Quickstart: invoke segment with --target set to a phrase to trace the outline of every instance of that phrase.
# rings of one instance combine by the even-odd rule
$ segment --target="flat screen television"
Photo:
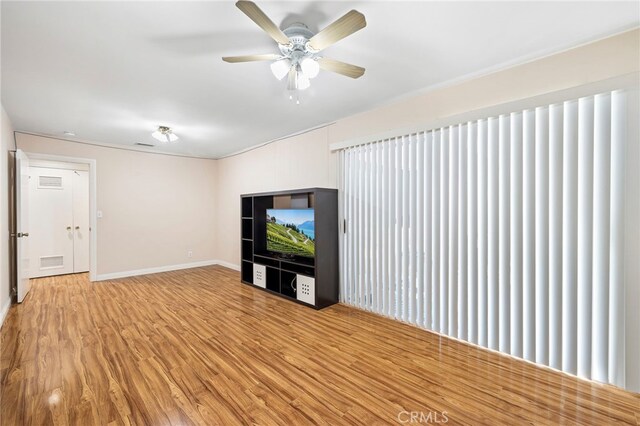
[[[314,209],[268,209],[266,213],[267,215],[267,250],[271,252],[275,252],[290,256],[297,256],[314,257],[315,251],[315,240]]]

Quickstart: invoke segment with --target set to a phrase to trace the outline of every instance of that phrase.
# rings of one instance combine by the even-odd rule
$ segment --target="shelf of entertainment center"
[[[314,258],[297,258],[293,259],[285,258],[275,255],[267,254],[258,252],[253,255],[262,259],[266,259],[280,262],[291,263],[306,266],[314,267],[315,263]]]
[[[315,267],[315,262],[313,258],[297,258],[295,259],[281,258],[280,261],[284,263],[289,263],[293,264],[306,266],[311,267]]]
[[[315,274],[315,265],[313,259],[306,260],[300,260],[284,259],[273,256],[254,254],[254,262],[260,264],[273,268],[276,268],[290,272],[313,277]]]
[[[303,302],[299,300],[294,296],[277,291],[272,290],[268,288],[264,289],[260,289],[267,292],[271,294],[277,295],[277,296],[296,303],[310,307],[315,309],[319,309],[317,307],[311,304]]]

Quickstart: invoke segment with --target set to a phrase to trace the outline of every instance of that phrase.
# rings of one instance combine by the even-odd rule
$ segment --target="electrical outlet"
[[[188,256],[188,258],[192,258],[193,256],[193,251],[189,250],[187,254]]]

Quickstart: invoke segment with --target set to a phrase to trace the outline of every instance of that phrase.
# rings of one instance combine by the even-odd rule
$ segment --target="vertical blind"
[[[341,242],[341,302],[587,378],[624,386],[623,188],[626,117],[624,92],[616,91],[346,148],[339,152],[340,171],[341,211],[345,224]]]

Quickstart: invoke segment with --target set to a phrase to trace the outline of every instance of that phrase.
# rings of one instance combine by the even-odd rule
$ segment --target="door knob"
[[[79,226],[75,226],[75,229],[78,230],[81,228]]]
[[[67,226],[66,228],[67,230],[71,230],[71,226]]]
[[[18,233],[16,234],[17,238],[28,237],[29,235],[29,233]]]

